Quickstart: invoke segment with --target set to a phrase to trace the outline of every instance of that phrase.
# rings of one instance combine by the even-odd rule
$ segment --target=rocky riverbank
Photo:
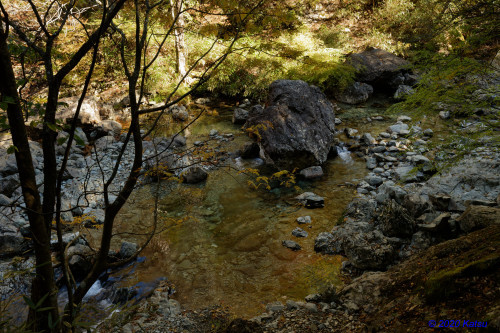
[[[348,283],[338,291],[332,288],[298,301],[275,302],[267,305],[265,313],[249,320],[233,320],[225,308],[212,308],[199,311],[182,311],[181,306],[171,295],[173,290],[167,282],[159,280],[138,297],[134,287],[104,289],[105,279],[99,281],[99,293],[91,293],[96,300],[117,303],[133,302],[139,305],[138,309],[122,311],[122,315],[103,321],[101,330],[132,332],[147,329],[154,332],[176,331],[205,332],[213,329],[230,332],[283,332],[296,331],[327,332],[400,330],[407,325],[414,331],[426,331],[428,320],[451,319],[456,320],[468,314],[470,319],[489,321],[491,327],[499,328],[494,319],[498,317],[498,258],[500,207],[500,155],[496,141],[488,137],[481,138],[470,148],[441,143],[431,128],[425,128],[423,120],[402,116],[382,131],[361,131],[343,125],[342,117],[335,118],[334,107],[320,90],[301,81],[280,80],[271,85],[267,107],[242,105],[233,112],[233,124],[245,124],[244,128],[257,142],[245,144],[239,152],[229,154],[217,148],[213,150],[206,145],[209,140],[220,144],[234,139],[233,133],[220,134],[213,128],[205,141],[197,141],[189,145],[183,136],[144,138],[144,162],[141,184],[163,177],[165,172],[188,183],[197,183],[205,180],[210,169],[226,158],[260,157],[270,167],[300,167],[299,176],[308,181],[321,181],[324,174],[320,164],[333,157],[339,146],[365,160],[369,175],[355,184],[357,196],[346,208],[344,215],[331,231],[319,233],[313,249],[326,255],[339,254],[348,258],[341,266]],[[99,125],[77,133],[82,142],[73,147],[63,185],[63,220],[70,223],[77,219],[90,228],[99,226],[104,218],[103,184],[112,172],[116,158],[123,156],[117,171],[126,171],[132,164],[134,149],[127,141],[119,123],[113,120],[100,121]],[[0,224],[0,253],[11,256],[30,249],[26,237],[30,236],[18,187],[17,170],[11,154],[0,159],[2,220]],[[87,272],[91,264],[91,245],[83,237],[68,249],[70,266],[77,280]],[[394,81],[387,89],[413,84],[416,78],[388,62],[394,69],[377,79],[360,78],[352,88],[367,88],[365,82]],[[295,199],[307,208],[324,208],[324,197],[306,191]],[[137,244],[123,241],[111,256],[126,258],[136,253]],[[41,146],[34,140],[31,144],[38,180],[42,180]],[[11,294],[19,281],[27,291],[30,281],[9,279],[0,286],[3,295]],[[191,116],[181,106],[171,109],[172,118],[185,122]],[[125,179],[119,174],[110,187],[110,201],[117,194]],[[482,128],[481,121],[475,119],[454,130],[458,132]],[[300,251],[301,247],[296,241],[284,240],[283,245],[291,250]],[[65,147],[64,140],[58,140],[57,159],[60,164]],[[366,119],[367,122],[389,121],[390,117],[377,115]],[[291,233],[297,239],[310,234],[296,227]],[[66,245],[79,235],[70,230],[64,237]],[[464,300],[472,302],[467,312],[456,303]],[[442,318],[442,308],[455,318]],[[87,115],[82,121],[98,121]],[[32,265],[28,262],[21,269],[29,270]],[[296,220],[307,223],[305,215]],[[60,139],[68,135],[61,131]]]
[[[233,332],[340,332],[393,331],[406,330],[427,332],[430,320],[461,320],[487,322],[492,331],[499,330],[499,307],[498,256],[500,245],[500,231],[498,227],[500,207],[500,155],[496,141],[483,139],[470,152],[463,154],[450,165],[450,157],[458,156],[454,146],[432,143],[433,131],[416,126],[409,117],[401,117],[383,133],[358,135],[351,129],[339,129],[337,133],[343,140],[336,143],[348,146],[356,154],[366,159],[366,167],[372,172],[356,185],[358,196],[347,206],[342,223],[329,232],[322,233],[316,238],[315,249],[326,254],[339,253],[347,257],[342,266],[347,282],[340,290],[330,289],[320,294],[309,295],[305,300],[269,303],[264,314],[251,319],[234,319],[227,310],[220,308],[206,309],[202,311],[183,311],[175,302],[175,311],[164,291],[158,290],[155,297],[146,301],[131,320],[123,321],[123,329],[132,333],[141,327],[156,332],[172,331],[207,332],[216,325],[218,331]]]

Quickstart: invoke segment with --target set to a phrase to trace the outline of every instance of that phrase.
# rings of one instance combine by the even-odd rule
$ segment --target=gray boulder
[[[78,127],[75,130],[75,139],[77,139],[79,141],[80,138],[86,146],[88,144],[88,140],[86,135],[82,128]],[[75,144],[77,144],[75,140]]]
[[[390,200],[384,207],[381,214],[378,218],[378,223],[381,230],[386,236],[393,237],[398,237],[402,238],[411,237],[416,230],[416,223],[414,219],[404,207],[398,204],[394,200]]]
[[[355,233],[344,243],[343,248],[345,255],[356,268],[364,270],[384,270],[392,263],[396,256],[396,250],[389,240],[379,230],[375,230],[365,233]]]
[[[390,133],[395,134],[399,134],[405,131],[407,131],[409,130],[409,126],[406,124],[400,121],[397,122],[397,123],[388,127],[387,130]]]
[[[83,102],[81,108],[78,119],[80,123],[86,125],[95,125],[100,123],[101,119],[98,105],[95,97],[86,97]],[[79,97],[70,97],[66,98],[58,99],[61,104],[58,108],[56,112],[56,119],[60,119],[67,123],[71,122],[76,113],[77,106]]]
[[[232,119],[233,124],[240,125],[244,124],[248,118],[249,117],[249,113],[246,109],[240,108],[235,108]]]
[[[407,98],[409,96],[413,94],[414,94],[414,90],[411,86],[405,85],[399,85],[393,97],[396,100],[403,100]]]
[[[377,142],[375,138],[369,133],[365,133],[364,135],[363,133],[362,139],[365,145],[375,145]],[[386,149],[383,147],[382,146],[383,150],[381,151],[383,151]]]
[[[126,241],[122,241],[119,253],[118,254],[119,257],[124,258],[129,258],[136,254],[138,247],[136,243]]]
[[[87,274],[90,270],[92,266],[92,250],[88,246],[80,244],[76,244],[68,249],[67,254],[69,261],[69,266],[74,276],[77,281],[81,281]]]
[[[246,128],[252,128],[257,131],[260,138],[260,144],[268,163],[274,163],[277,167],[290,170],[296,167],[300,169],[313,165],[319,165],[326,162],[331,145],[334,141],[334,127],[335,117],[332,105],[323,93],[317,87],[309,86],[306,82],[298,80],[277,80],[270,84],[267,105],[270,105],[260,115],[251,115],[246,124]]]
[[[328,232],[322,232],[316,237],[315,241],[314,248],[316,252],[318,252],[326,254],[335,254],[340,252],[342,248],[340,248],[333,243],[334,238],[332,234]]]
[[[20,254],[25,251],[27,247],[27,243],[24,237],[17,228],[12,225],[8,219],[0,217],[0,256],[11,256]]]
[[[122,129],[122,125],[118,122],[113,120],[105,120],[101,122],[100,126],[101,126],[103,131],[107,133],[109,135],[117,137],[120,135]]]
[[[194,166],[189,168],[185,171],[181,173],[181,176],[184,182],[189,184],[193,184],[201,182],[207,179],[208,175],[208,173],[202,168],[198,166]]]
[[[17,173],[17,163],[14,154],[4,154],[0,156],[0,175],[2,176],[6,176],[11,175]]]
[[[373,87],[368,84],[360,82],[356,82],[351,85],[340,91],[334,93],[334,96],[337,101],[348,104],[359,104],[367,101],[373,93]]]
[[[381,185],[383,182],[383,178],[379,176],[373,175],[369,175],[365,177],[365,181],[370,185],[375,187]]]
[[[450,111],[440,111],[439,113],[439,117],[444,120],[445,120],[449,119],[451,115]]]
[[[249,111],[249,117],[252,117],[260,115],[264,112],[264,107],[262,105],[258,104],[252,106]]]
[[[424,174],[416,167],[413,165],[407,164],[403,164],[393,169],[393,173],[394,175],[397,179],[407,183],[420,181],[424,178]]]
[[[345,215],[360,221],[370,221],[374,217],[377,206],[377,202],[373,199],[363,198],[355,198],[350,202],[346,208]]]
[[[484,228],[494,224],[500,224],[500,208],[496,207],[470,205],[466,210],[457,220],[459,226],[462,231],[467,233],[476,230]]]
[[[114,143],[116,143],[116,141],[114,137],[110,135],[107,135],[96,140],[95,143],[95,147],[99,150],[111,149],[114,148]]]
[[[189,114],[185,106],[179,105],[175,105],[169,108],[172,115],[172,118],[179,121],[184,121],[188,120],[189,116]]]
[[[481,200],[486,201],[495,201],[500,193],[500,156],[500,152],[492,152],[482,156],[466,156],[459,161],[454,165],[433,176],[418,192],[420,195],[433,196],[441,194],[445,194],[451,198],[456,204],[456,210],[461,211],[465,210],[467,201]]]
[[[301,170],[299,174],[305,179],[309,179],[308,180],[320,178],[324,175],[323,170],[321,167],[322,166],[313,166]]]
[[[366,161],[366,167],[369,169],[373,169],[377,167],[377,160],[373,157],[368,157]]]
[[[275,312],[275,313],[283,311],[285,307],[281,302],[277,301],[278,302],[273,302],[266,305],[266,311],[269,312]]]
[[[384,269],[395,260],[396,251],[390,239],[386,237],[378,230],[373,230],[373,225],[366,222],[348,222],[342,225],[334,227],[331,233],[321,233],[315,240],[315,251],[327,254],[344,254],[355,267],[364,270],[371,270]]]
[[[358,132],[358,130],[356,129],[346,127],[344,130],[345,133],[348,138],[355,138]]]
[[[11,197],[12,195],[20,185],[19,180],[18,174],[14,174],[9,176],[4,177],[0,177],[0,192],[8,197]]]
[[[3,194],[0,194],[0,206],[8,206],[12,204],[12,200],[8,197]]]
[[[409,65],[409,62],[393,54],[383,50],[375,48],[370,48],[360,53],[356,53],[352,54],[348,57],[347,62],[357,69],[356,80],[359,81],[372,84],[373,86],[394,91],[398,86],[406,81],[404,74],[408,71],[404,68]]]
[[[398,116],[397,119],[398,123],[399,121],[404,122],[409,122],[413,119],[411,117],[404,115],[400,115],[402,116]]]
[[[357,221],[350,221],[344,224],[336,226],[332,229],[331,233],[325,232],[320,233],[315,240],[315,245],[314,247],[316,252],[320,252],[326,254],[344,254],[344,246],[349,238],[353,237],[354,234],[361,233],[366,233],[372,231],[374,226],[369,223]]]

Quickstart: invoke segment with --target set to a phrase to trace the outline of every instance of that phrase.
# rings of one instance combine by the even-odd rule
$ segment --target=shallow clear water
[[[366,173],[365,162],[351,155],[346,151],[342,151],[339,157],[327,162],[324,168],[326,175],[320,180],[313,182],[297,182],[302,191],[296,192],[291,190],[255,191],[248,186],[246,176],[239,174],[235,170],[223,169],[211,172],[206,183],[200,185],[170,184],[161,187],[159,203],[161,227],[169,229],[160,234],[144,252],[147,260],[128,284],[151,280],[164,276],[175,285],[177,292],[173,297],[179,300],[184,308],[194,309],[215,304],[227,305],[236,315],[250,317],[261,313],[266,303],[278,300],[293,299],[298,300],[331,284],[340,285],[339,272],[342,257],[318,255],[313,251],[314,239],[320,232],[329,231],[341,216],[346,205],[355,194],[355,189],[343,184],[363,178]],[[146,232],[152,223],[153,195],[157,185],[153,184],[138,190],[119,216],[119,230],[126,228],[135,233]],[[236,139],[225,147],[230,151],[236,150],[239,144],[248,140],[243,132],[230,122],[230,111],[219,109],[219,116],[206,116],[192,127],[188,137],[188,145],[197,140],[206,139],[210,129],[215,128],[222,133],[232,132]],[[310,210],[297,205],[293,197],[303,191],[312,191],[325,198],[325,208]],[[310,215],[313,224],[300,226],[310,234],[307,238],[296,238],[290,234],[297,225],[296,217]],[[302,247],[302,251],[294,252],[282,246],[281,241],[288,239],[296,240]],[[239,160],[230,160],[233,166],[251,166],[252,161]]]

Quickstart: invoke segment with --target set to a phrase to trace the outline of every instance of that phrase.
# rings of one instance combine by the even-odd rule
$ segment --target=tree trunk
[[[0,90],[2,97],[8,97],[14,101],[8,104],[7,112],[13,143],[16,148],[15,154],[23,196],[33,238],[36,262],[36,276],[33,280],[32,286],[31,301],[35,304],[44,299],[42,303],[38,308],[45,308],[45,311],[37,311],[30,306],[28,321],[31,330],[38,332],[44,331],[49,332],[57,330],[60,324],[58,320],[57,289],[55,284],[50,247],[50,231],[45,225],[39,193],[36,184],[35,172],[26,131],[14,74],[6,42],[6,38],[2,30],[0,38]],[[50,328],[49,321],[56,324]]]
[[[182,9],[183,0],[170,0],[171,8],[171,14],[175,27],[173,31],[174,35],[176,55],[176,69],[182,78],[186,75],[186,68],[187,48],[185,44],[184,35],[184,25],[185,27],[184,15]]]

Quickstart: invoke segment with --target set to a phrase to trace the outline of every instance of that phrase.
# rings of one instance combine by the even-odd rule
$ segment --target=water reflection
[[[341,260],[340,256],[325,256],[314,253],[314,239],[321,232],[329,230],[341,216],[345,207],[355,194],[353,189],[343,184],[366,176],[365,162],[352,155],[343,147],[338,147],[339,156],[324,165],[325,178],[316,182],[299,182],[302,191],[312,191],[325,198],[325,208],[312,210],[297,206],[293,198],[298,193],[288,190],[276,189],[270,192],[255,191],[248,188],[246,176],[227,169],[212,171],[205,184],[197,185],[169,184],[162,186],[160,199],[161,219],[168,230],[162,233],[144,253],[148,259],[128,283],[132,285],[140,281],[150,281],[165,275],[176,287],[177,293],[173,296],[180,301],[183,307],[194,309],[220,303],[227,305],[239,316],[250,317],[261,313],[266,303],[287,298],[298,300],[331,284],[340,284],[339,271]],[[137,191],[120,214],[121,225],[136,233],[143,232],[152,222],[152,214],[154,185]],[[211,129],[215,128],[221,133],[233,133],[236,139],[225,148],[234,152],[242,143],[247,141],[246,135],[230,122],[229,111],[219,110],[220,118],[216,121],[211,117],[206,117],[192,127],[188,145],[197,140],[204,140]],[[290,234],[297,225],[296,218],[305,215],[311,216],[313,223],[303,228],[310,234],[307,238],[296,238]],[[235,171],[263,164],[261,159],[247,160],[236,158],[229,161]],[[294,252],[282,246],[281,241],[291,238],[302,246],[302,251]]]

